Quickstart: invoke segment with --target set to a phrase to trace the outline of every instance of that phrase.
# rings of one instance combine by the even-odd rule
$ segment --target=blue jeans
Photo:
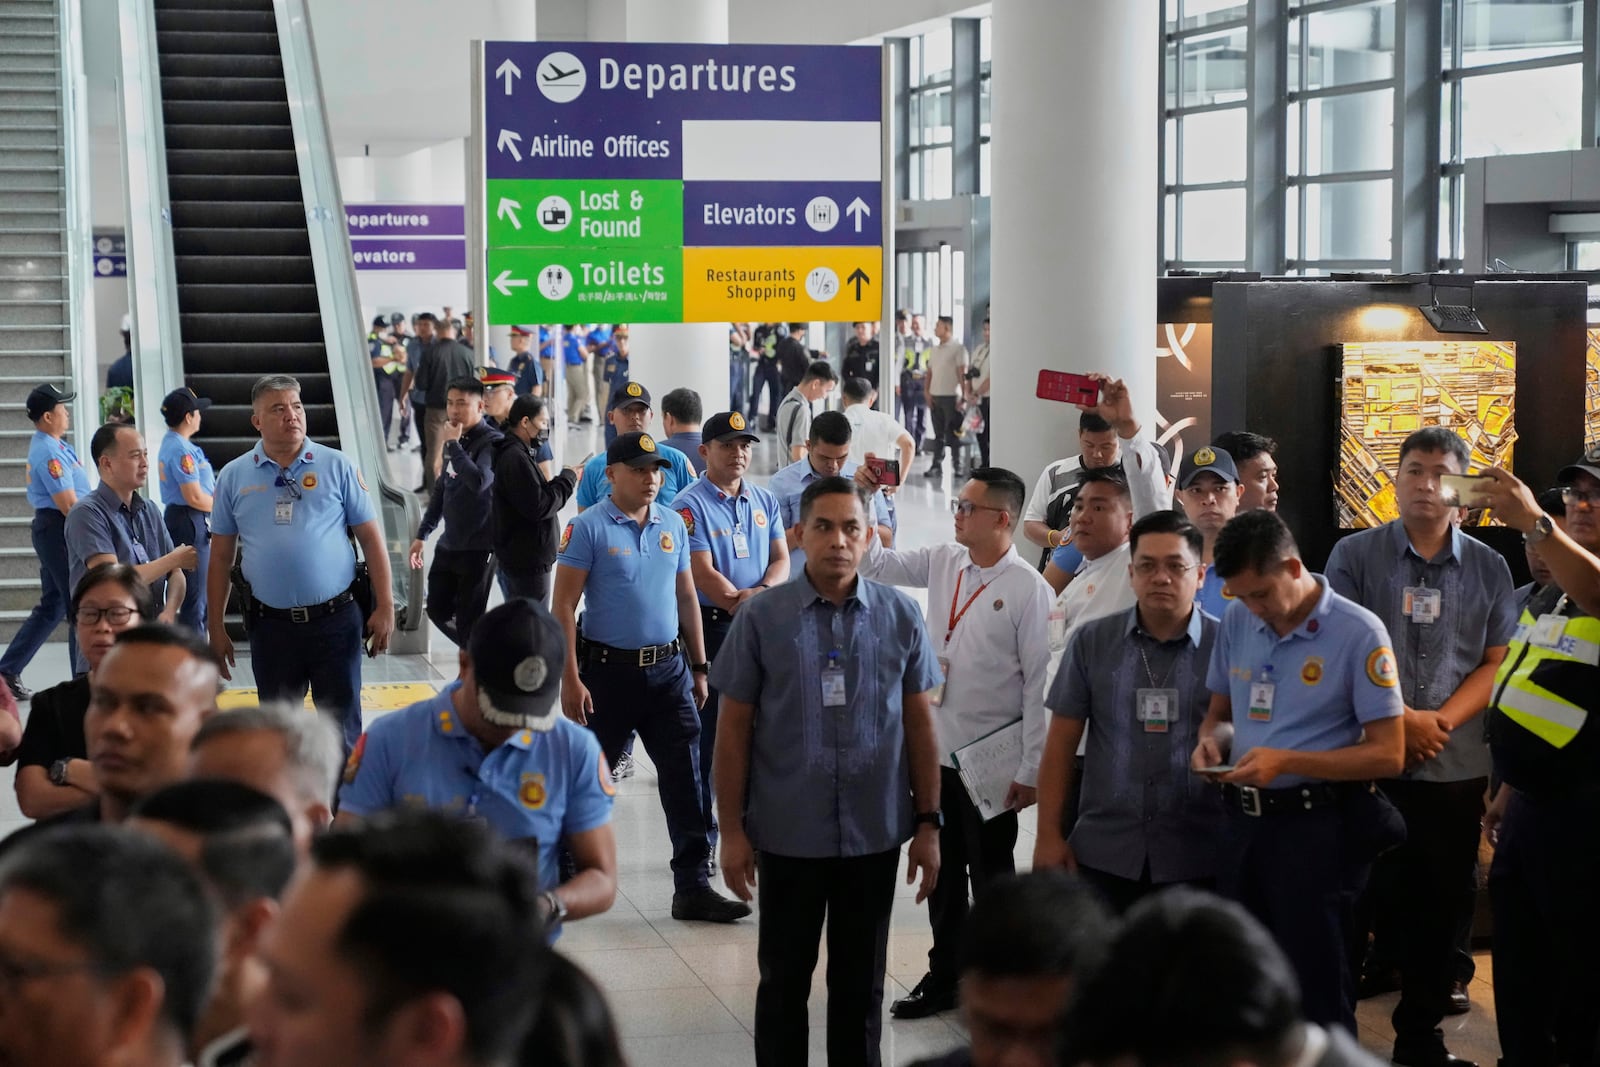
[[[20,627],[0,659],[0,674],[13,677],[19,676],[66,616],[71,596],[69,563],[64,534],[65,516],[59,509],[52,507],[36,510],[31,526],[32,544],[40,562],[41,598]],[[69,662],[76,663],[79,656],[74,628],[70,623],[67,628]]]
[[[201,635],[207,634],[207,592],[205,587],[210,559],[210,538],[207,514],[180,504],[165,507],[164,520],[175,545],[194,545],[197,553],[196,570],[185,572],[186,590],[178,621]]]
[[[692,698],[692,687],[687,664],[682,654],[648,667],[587,664],[580,655],[580,677],[592,696],[593,710],[588,721],[610,764],[614,767],[631,733],[636,730],[658,771],[659,795],[673,851],[671,864],[676,892],[681,893],[707,886],[711,847],[701,791],[700,720]]]
[[[260,701],[283,700],[299,706],[310,689],[315,707],[339,728],[346,758],[362,733],[361,694],[361,664],[365,621],[353,601],[334,614],[303,623],[280,619],[258,618],[252,622],[249,640],[252,662]]]

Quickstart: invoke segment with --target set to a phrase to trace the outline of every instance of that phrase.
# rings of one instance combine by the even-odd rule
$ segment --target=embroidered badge
[[[529,773],[523,775],[518,794],[520,802],[526,807],[532,810],[538,810],[543,807],[547,799],[547,792],[544,775],[540,773]]]
[[[318,481],[316,474],[313,472],[308,472],[302,476],[300,482],[302,489],[313,489],[317,487]]]
[[[345,784],[350,784],[355,781],[362,761],[367,740],[367,736],[364,732],[358,740],[349,757],[344,771],[343,780]]]
[[[692,509],[687,506],[678,510],[678,513],[683,520],[688,534],[693,537],[695,531],[695,518]]]
[[[671,553],[674,549],[674,543],[670,534],[663,532],[660,537],[660,547],[663,552]]]
[[[1398,682],[1395,658],[1389,647],[1379,647],[1370,654],[1366,662],[1366,673],[1371,683],[1384,688],[1395,688]]]
[[[1301,668],[1300,677],[1303,683],[1308,686],[1314,686],[1320,683],[1324,674],[1323,658],[1316,656],[1311,656],[1306,659]]]
[[[560,540],[559,551],[565,552],[571,539],[573,532],[575,526],[571,523],[567,523]]]

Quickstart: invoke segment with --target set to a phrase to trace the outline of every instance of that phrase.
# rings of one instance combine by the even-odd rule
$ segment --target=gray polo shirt
[[[87,570],[86,561],[94,555],[112,554],[118,562],[138,565],[148,563],[173,551],[174,545],[164,524],[161,509],[134,492],[128,505],[124,505],[114,491],[103,480],[92,493],[79,499],[67,517],[64,530],[69,560],[69,587],[74,588]],[[165,577],[150,583],[158,604],[164,602],[166,582]]]
[[[756,706],[744,827],[755,849],[787,857],[818,858],[864,856],[896,849],[913,835],[914,809],[903,725],[903,695],[929,691],[941,680],[937,660],[917,605],[902,592],[863,578],[841,607],[821,598],[804,574],[743,604],[712,666],[710,684],[724,695]],[[832,668],[844,671],[845,699],[841,706],[824,706],[823,674]]]
[[[1189,764],[1210,699],[1206,673],[1219,623],[1195,606],[1187,633],[1172,641],[1158,641],[1140,626],[1136,607],[1084,623],[1073,636],[1045,703],[1055,715],[1093,723],[1087,732],[1079,815],[1069,841],[1081,864],[1122,878],[1140,880],[1147,864],[1154,884],[1212,878],[1216,873],[1216,842],[1222,814],[1219,789],[1212,783],[1190,771]],[[1165,732],[1149,732],[1138,716],[1139,689],[1174,689],[1178,696]]]
[[[1454,528],[1448,547],[1431,560],[1423,560],[1410,543],[1400,520],[1354,534],[1336,542],[1325,570],[1331,588],[1376,614],[1388,630],[1397,661],[1401,695],[1408,708],[1436,711],[1481,663],[1485,648],[1508,645],[1517,625],[1517,608],[1509,568],[1500,554]],[[1487,777],[1491,767],[1485,732],[1486,717],[1481,715],[1452,734],[1441,754],[1402,776],[1422,781],[1451,782]],[[1405,611],[1405,589],[1424,587],[1440,591],[1439,618],[1431,623],[1415,622]]]
[[[791,456],[793,447],[807,444],[812,422],[812,405],[797,388],[791,390],[780,403],[775,416],[776,427],[784,463]]]

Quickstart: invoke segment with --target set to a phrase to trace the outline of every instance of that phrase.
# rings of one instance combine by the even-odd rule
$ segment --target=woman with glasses
[[[71,599],[68,616],[89,672],[35,694],[17,757],[18,767],[15,783],[19,807],[25,816],[38,819],[77,808],[93,800],[95,789],[92,767],[88,760],[83,721],[90,701],[90,681],[120,632],[157,618],[158,609],[149,585],[128,564],[108,563],[91,568],[79,582]]]

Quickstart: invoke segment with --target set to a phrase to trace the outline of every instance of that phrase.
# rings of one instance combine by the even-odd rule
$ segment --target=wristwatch
[[[54,785],[61,787],[69,786],[68,774],[70,759],[62,758],[54,761],[51,765],[48,772],[49,781]]]
[[[567,904],[553,891],[547,891],[542,896],[550,909],[550,913],[547,920],[548,926],[553,928],[562,924],[567,916],[568,912]]]
[[[702,662],[704,663],[691,664],[690,669],[692,673],[707,674],[709,671],[709,662]]]
[[[1552,519],[1547,513],[1541,513],[1535,521],[1534,525],[1524,536],[1528,544],[1537,544],[1550,536],[1554,528]]]
[[[937,830],[942,830],[945,824],[945,818],[942,810],[936,810],[929,812],[920,812],[915,815],[914,821],[915,825],[920,826],[925,824],[933,826]]]

